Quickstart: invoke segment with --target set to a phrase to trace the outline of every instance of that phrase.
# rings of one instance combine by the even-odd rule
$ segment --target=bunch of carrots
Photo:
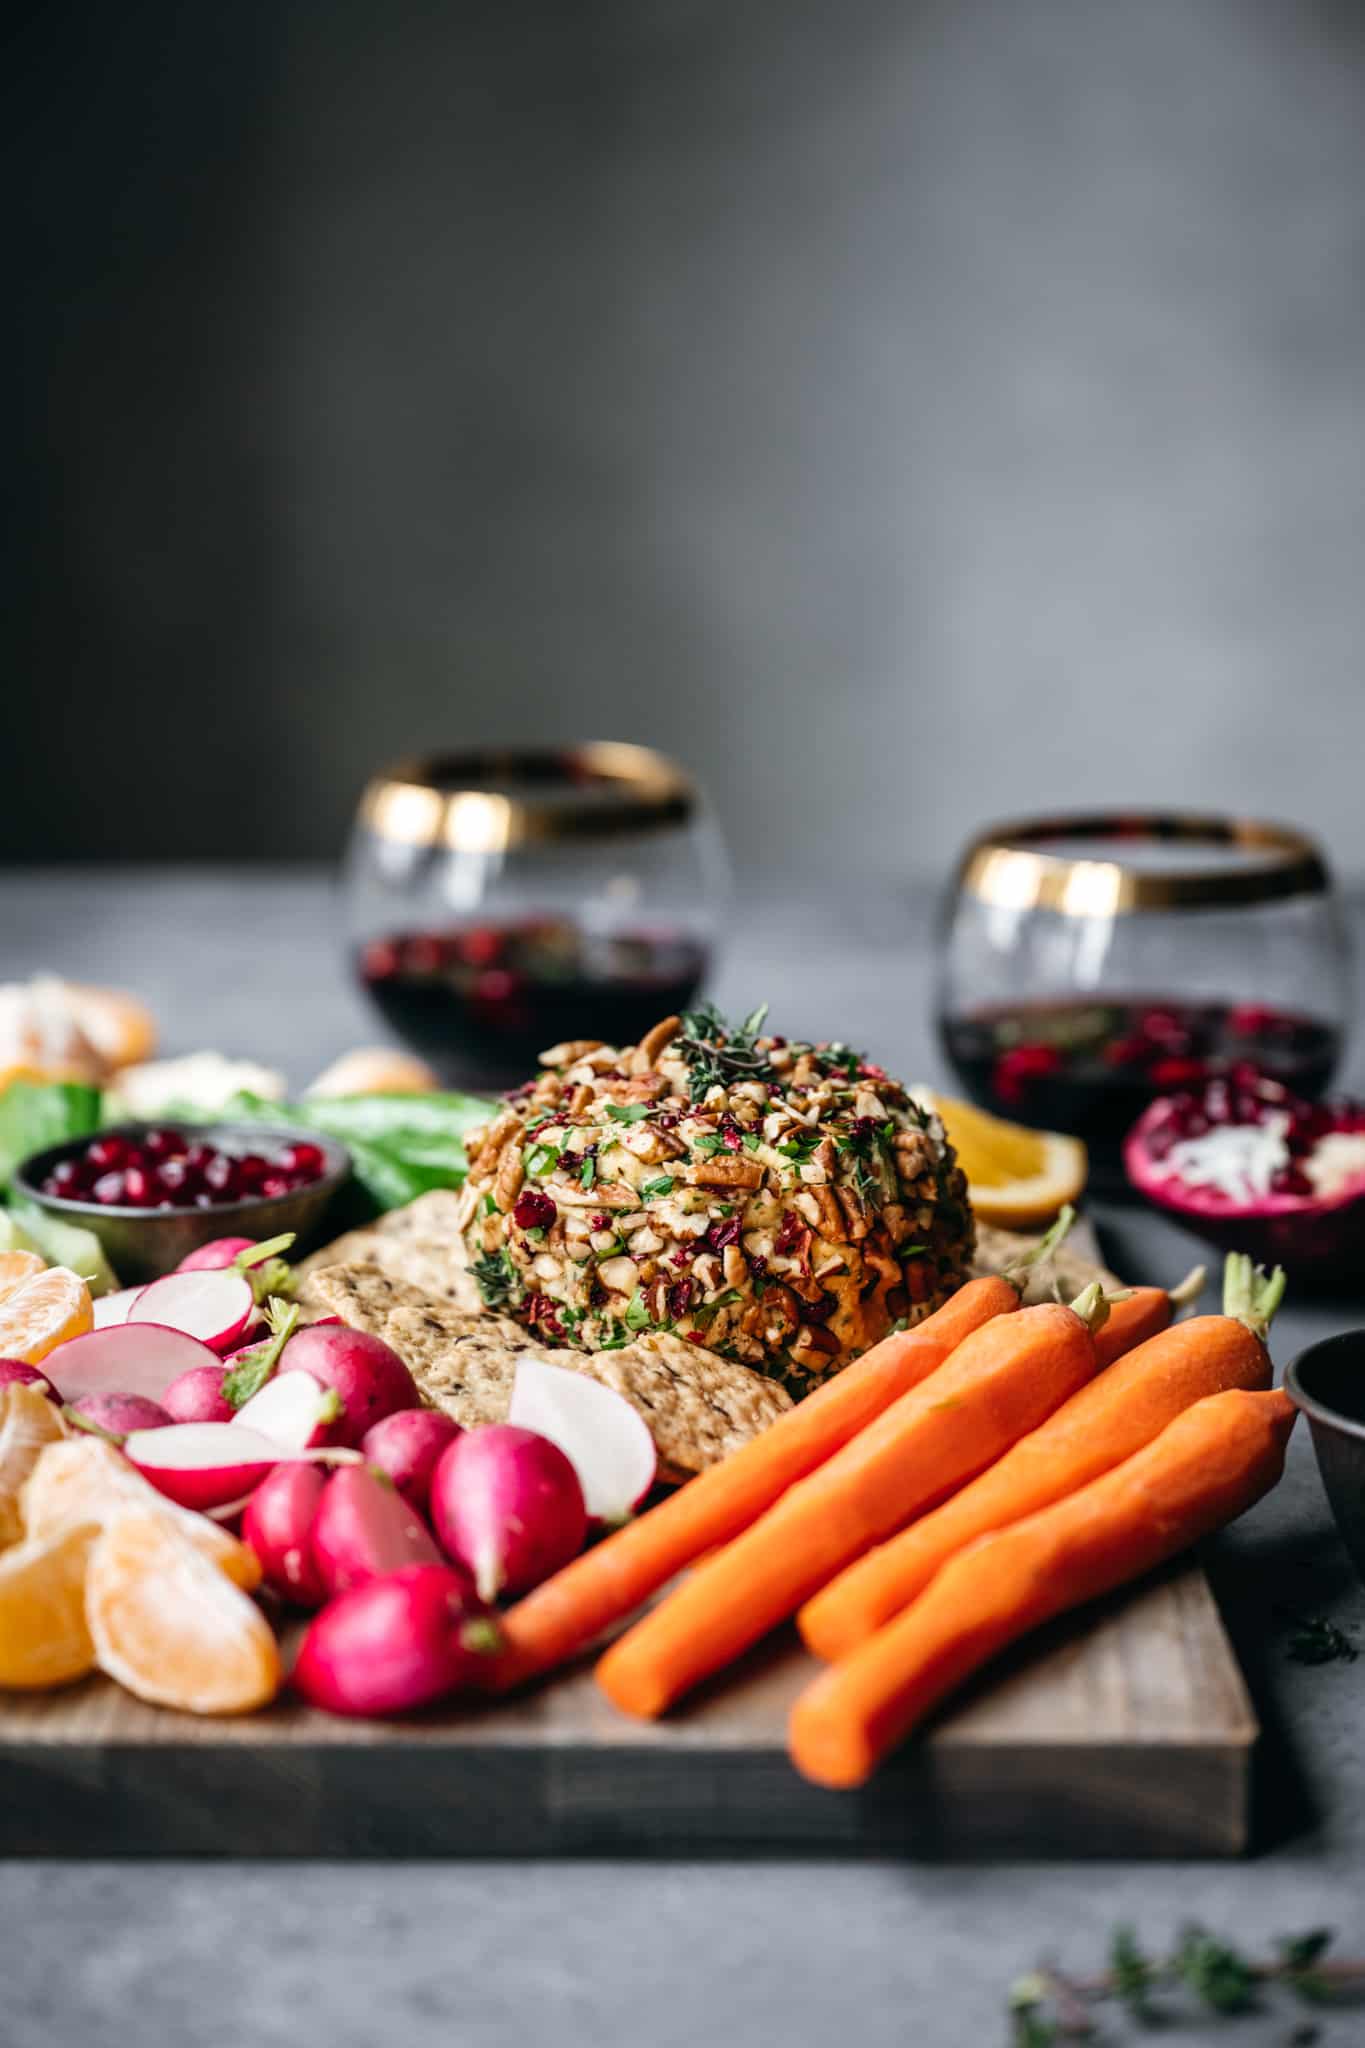
[[[631,1615],[687,1566],[690,1575],[605,1650],[596,1675],[607,1696],[625,1713],[654,1718],[793,1614],[808,1648],[831,1665],[795,1702],[789,1744],[797,1768],[822,1785],[855,1786],[954,1687],[1025,1632],[1150,1570],[1248,1508],[1279,1479],[1295,1409],[1272,1385],[1265,1339],[1285,1281],[1232,1254],[1225,1270],[1224,1313],[1173,1324],[1173,1295],[1150,1287],[1106,1299],[1097,1283],[1072,1303],[1021,1307],[1023,1273],[973,1280],[915,1329],[890,1336],[749,1444],[546,1581],[509,1612],[493,1684],[506,1690],[559,1665]],[[1066,1214],[1033,1257],[1046,1257],[1070,1219]]]

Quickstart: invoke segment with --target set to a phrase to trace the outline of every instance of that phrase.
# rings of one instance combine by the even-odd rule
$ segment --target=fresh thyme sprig
[[[673,1046],[689,1068],[691,1101],[700,1103],[714,1086],[728,1087],[743,1080],[773,1081],[774,1075],[767,1054],[756,1043],[767,1014],[766,1003],[753,1010],[738,1027],[731,1029],[713,1005],[705,1004],[682,1014],[681,1030]]]
[[[1306,1614],[1282,1607],[1276,1611],[1292,1625],[1285,1644],[1287,1655],[1297,1663],[1313,1666],[1339,1661],[1354,1662],[1359,1654],[1350,1636],[1327,1617],[1320,1614]]]
[[[1258,1962],[1196,1923],[1182,1929],[1173,1952],[1163,1958],[1144,1954],[1131,1927],[1119,1925],[1111,1936],[1108,1970],[1086,1978],[1067,1977],[1049,1963],[1018,1979],[1010,1989],[1008,2009],[1015,2048],[1055,2048],[1059,2043],[1096,2038],[1092,2006],[1117,2001],[1140,2028],[1165,2025],[1178,2016],[1155,1994],[1183,1989],[1203,2009],[1228,2019],[1261,2010],[1263,1992],[1280,1986],[1308,2005],[1358,2006],[1365,1997],[1365,1960],[1325,1960],[1333,1931],[1319,1928],[1278,1939],[1274,1960]]]

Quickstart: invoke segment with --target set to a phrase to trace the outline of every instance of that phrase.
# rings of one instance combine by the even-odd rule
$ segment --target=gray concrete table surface
[[[1191,1917],[1255,1946],[1284,1931],[1330,1924],[1349,1953],[1365,1951],[1365,1660],[1306,1669],[1287,1657],[1282,1607],[1327,1612],[1365,1642],[1365,1596],[1344,1565],[1301,1427],[1283,1486],[1215,1547],[1213,1572],[1266,1726],[1257,1853],[1236,1864],[832,1864],[828,1863],[0,1864],[0,2041],[4,2047],[295,2048],[300,2041],[363,2048],[390,2036],[411,2048],[509,2048],[551,2037],[568,2044],[859,2044],[859,2048],[935,2048],[1006,2040],[1004,1997],[1010,1979],[1046,1954],[1079,1973],[1100,1965],[1112,1924],[1127,1919],[1154,1945]],[[46,968],[137,988],[158,1010],[168,1050],[210,1045],[278,1063],[299,1086],[337,1051],[383,1036],[346,976],[336,903],[318,870],[22,870],[0,876],[0,980]],[[931,900],[843,877],[742,892],[714,993],[730,1009],[767,998],[787,1032],[849,1036],[907,1077],[943,1077],[931,1034]],[[1174,1277],[1199,1249],[1175,1228],[1131,1210],[1099,1209],[1115,1263],[1131,1277]],[[1354,1305],[1298,1299],[1276,1326],[1277,1357],[1362,1315]],[[1169,2038],[1285,2042],[1291,2017],[1280,2009],[1228,2029],[1193,2026]],[[1330,2044],[1365,2039],[1365,2013],[1327,2015],[1318,2040]],[[1365,1087],[1364,1043],[1345,1078]]]

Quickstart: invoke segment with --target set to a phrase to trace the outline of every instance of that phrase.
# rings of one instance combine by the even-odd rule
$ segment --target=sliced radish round
[[[127,1321],[160,1323],[183,1331],[208,1345],[214,1352],[224,1353],[238,1342],[257,1312],[252,1286],[242,1273],[229,1269],[198,1269],[190,1271],[177,1271],[149,1284],[142,1292]]]
[[[330,1442],[343,1409],[335,1389],[323,1386],[310,1372],[300,1371],[276,1375],[246,1401],[234,1419],[237,1425],[256,1429],[288,1450],[297,1452]]]
[[[144,1291],[142,1287],[129,1287],[97,1297],[93,1301],[93,1327],[97,1330],[122,1324],[127,1320],[134,1306]]]
[[[263,1477],[291,1454],[271,1439],[234,1421],[230,1423],[186,1423],[133,1432],[123,1444],[125,1455],[157,1490],[182,1506],[202,1511],[222,1506],[250,1493]]]
[[[657,1452],[644,1419],[619,1393],[579,1373],[524,1357],[518,1361],[508,1418],[510,1423],[548,1438],[568,1456],[578,1475],[591,1524],[613,1527],[628,1519],[649,1491],[657,1472]]]
[[[65,1398],[73,1403],[88,1393],[117,1392],[140,1395],[159,1401],[172,1380],[197,1367],[219,1363],[207,1346],[180,1330],[146,1322],[127,1322],[85,1333],[62,1344],[51,1356],[60,1360],[60,1383]]]

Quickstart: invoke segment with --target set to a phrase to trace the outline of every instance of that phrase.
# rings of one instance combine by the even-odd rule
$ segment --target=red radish
[[[342,1416],[340,1399],[333,1387],[325,1387],[310,1373],[296,1371],[270,1379],[234,1413],[236,1423],[257,1430],[292,1452],[335,1442],[340,1431]]]
[[[582,1374],[530,1358],[518,1360],[508,1418],[510,1423],[548,1438],[568,1456],[578,1476],[591,1525],[611,1528],[628,1520],[655,1482],[658,1453],[644,1419],[620,1394]]]
[[[282,1374],[304,1369],[325,1385],[335,1389],[342,1403],[343,1416],[336,1440],[343,1444],[357,1447],[370,1427],[390,1413],[421,1406],[419,1391],[401,1357],[379,1338],[340,1323],[310,1325],[295,1331],[286,1344],[277,1370]]]
[[[114,1437],[124,1437],[135,1431],[155,1430],[170,1425],[174,1419],[162,1405],[140,1394],[109,1391],[86,1394],[70,1405],[70,1412],[95,1426],[96,1430]]]
[[[216,1360],[210,1365],[196,1366],[181,1374],[164,1390],[160,1401],[174,1422],[231,1422],[238,1413],[225,1398],[222,1389],[225,1368],[222,1362]]]
[[[441,1453],[461,1432],[461,1427],[441,1411],[420,1408],[397,1411],[385,1417],[367,1431],[359,1447],[367,1463],[384,1473],[418,1512],[425,1513],[429,1504],[431,1478]]]
[[[25,1384],[34,1386],[58,1405],[63,1405],[63,1397],[58,1391],[45,1371],[24,1361],[5,1358],[0,1358],[0,1389],[9,1384]]]
[[[225,1353],[237,1343],[255,1317],[256,1301],[250,1282],[239,1271],[216,1271],[174,1272],[146,1286],[129,1316],[127,1327],[137,1323],[156,1323],[179,1329],[207,1344],[215,1353]]]
[[[450,1557],[470,1569],[481,1597],[488,1602],[501,1595],[524,1593],[572,1559],[582,1549],[588,1527],[583,1492],[573,1465],[562,1450],[543,1436],[509,1424],[495,1424],[464,1432],[442,1453],[431,1479],[431,1509],[439,1541]]]
[[[207,1364],[221,1371],[221,1366],[207,1346],[183,1332],[154,1324],[129,1322],[89,1332],[58,1347],[61,1364],[61,1384],[68,1401],[78,1401],[85,1393],[117,1391],[140,1394],[159,1401],[173,1379]]]
[[[254,1491],[246,1507],[241,1536],[260,1559],[265,1578],[281,1596],[301,1607],[318,1607],[328,1593],[313,1556],[310,1532],[328,1479],[323,1469],[314,1463],[292,1462],[277,1466]]]
[[[387,1480],[362,1465],[337,1471],[328,1479],[311,1531],[314,1564],[330,1596],[411,1565],[442,1563],[441,1554],[424,1522]]]
[[[97,1330],[121,1324],[126,1321],[133,1307],[144,1290],[140,1287],[129,1287],[97,1297],[92,1301],[93,1319],[93,1328]]]
[[[447,1565],[415,1565],[355,1588],[330,1602],[308,1626],[292,1676],[295,1689],[309,1702],[339,1715],[390,1715],[422,1707],[476,1680],[486,1659],[496,1652],[499,1639],[495,1623],[473,1593],[465,1574]]]
[[[270,1470],[290,1455],[267,1437],[234,1423],[184,1423],[132,1433],[123,1445],[125,1455],[157,1490],[184,1507],[205,1511],[247,1496]]]
[[[233,1267],[241,1255],[255,1250],[253,1241],[243,1236],[224,1236],[199,1246],[180,1261],[174,1270],[178,1272],[227,1269]]]

